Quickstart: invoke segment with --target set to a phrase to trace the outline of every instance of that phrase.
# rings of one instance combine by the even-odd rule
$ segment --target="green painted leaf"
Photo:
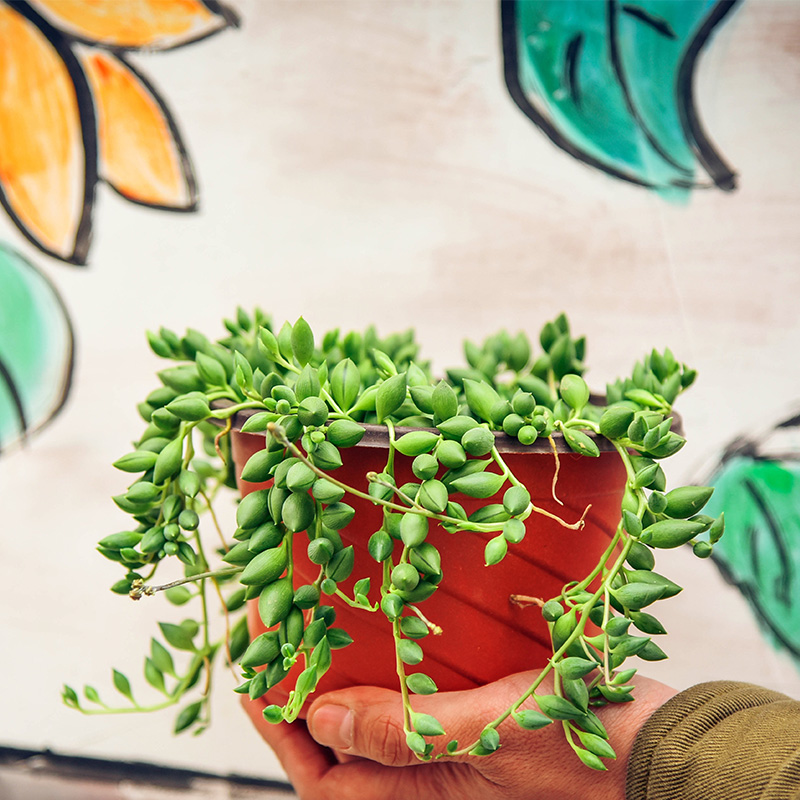
[[[702,0],[698,2],[664,2],[660,0],[608,4],[605,0],[520,0],[501,4],[507,85],[516,104],[554,143],[575,158],[620,179],[656,189],[665,196],[679,198],[700,181],[696,175],[702,168],[720,189],[735,189],[735,178],[699,124],[693,87],[700,52],[715,28],[736,5],[722,0]]]
[[[41,428],[61,410],[69,392],[73,370],[74,340],[69,315],[55,288],[33,264],[7,245],[0,243],[0,452]]]

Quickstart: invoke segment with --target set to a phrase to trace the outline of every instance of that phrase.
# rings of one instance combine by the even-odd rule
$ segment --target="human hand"
[[[440,800],[511,800],[624,800],[626,764],[636,735],[648,717],[676,692],[657,681],[636,677],[635,702],[608,706],[598,712],[617,754],[617,761],[607,762],[609,771],[600,773],[583,766],[565,740],[558,722],[534,732],[523,730],[511,719],[500,725],[501,748],[489,757],[459,756],[421,763],[406,747],[400,693],[375,687],[356,687],[331,692],[318,697],[309,708],[306,722],[272,725],[261,716],[267,702],[243,700],[244,706],[259,733],[275,752],[301,800],[415,800],[429,796]],[[457,738],[462,744],[477,739],[484,725],[513,703],[535,680],[537,673],[532,671],[513,675],[477,689],[414,697],[414,710],[436,716],[447,732],[447,740]],[[543,682],[542,692],[552,692],[552,679]]]

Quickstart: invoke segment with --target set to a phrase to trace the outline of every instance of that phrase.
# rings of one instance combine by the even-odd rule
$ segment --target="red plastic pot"
[[[437,591],[419,606],[427,618],[442,628],[442,635],[430,635],[422,642],[425,657],[418,669],[431,676],[442,691],[473,688],[519,671],[544,666],[551,653],[548,629],[537,606],[520,607],[509,599],[516,594],[547,599],[560,593],[565,583],[588,575],[606,549],[618,523],[626,473],[617,453],[605,448],[597,458],[576,455],[558,438],[560,465],[556,493],[563,506],[553,500],[552,489],[555,461],[547,440],[527,447],[498,433],[497,446],[510,469],[528,487],[534,504],[574,523],[591,504],[583,529],[573,531],[542,515],[532,514],[526,522],[527,532],[523,542],[511,546],[502,563],[485,567],[484,550],[489,534],[466,532],[451,534],[432,524],[428,539],[441,553],[443,579]],[[334,652],[332,667],[319,682],[318,693],[357,684],[397,688],[396,665],[391,627],[383,613],[351,608],[334,596],[323,600],[337,608],[336,626],[346,629],[355,643]],[[360,578],[371,577],[370,601],[377,600],[382,570],[366,551],[369,537],[381,526],[383,510],[369,502],[349,496],[344,499],[357,510],[353,521],[340,532],[344,545],[355,545],[356,568],[341,588],[352,596],[352,584]],[[342,450],[343,465],[333,474],[343,482],[366,491],[366,473],[385,469],[389,438],[381,426],[365,426],[369,429],[359,446]],[[232,446],[238,476],[249,457],[264,446],[264,435],[233,432]],[[306,558],[307,538],[301,533],[294,538],[294,567],[300,582],[314,582],[320,569]],[[396,452],[395,468],[398,486],[413,479],[409,459]],[[267,693],[271,702],[283,704],[294,683],[291,675]],[[253,637],[264,631],[255,603],[251,603],[248,619]],[[501,502],[501,496],[486,502],[455,494],[468,513],[487,502]],[[264,486],[238,480],[243,495]],[[605,440],[598,440],[599,447],[611,447]]]

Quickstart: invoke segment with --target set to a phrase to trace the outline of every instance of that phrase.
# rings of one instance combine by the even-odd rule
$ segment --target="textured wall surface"
[[[73,321],[76,351],[72,388],[63,411],[42,431],[0,457],[0,743],[265,776],[281,776],[277,762],[251,731],[223,674],[211,731],[196,739],[171,738],[171,716],[82,718],[59,703],[61,683],[108,685],[112,665],[137,674],[156,619],[181,619],[179,610],[154,601],[135,604],[107,593],[118,572],[92,551],[96,540],[126,524],[110,499],[125,481],[111,466],[139,429],[135,406],[155,385],[144,330],[162,325],[223,335],[219,320],[241,306],[262,305],[280,322],[304,315],[316,330],[377,324],[385,332],[414,325],[436,365],[458,360],[463,337],[479,338],[501,327],[532,332],[563,309],[589,340],[590,382],[599,388],[651,348],[667,346],[701,373],[698,382],[679,404],[690,443],[671,465],[670,480],[703,480],[707,466],[737,434],[767,427],[799,398],[800,198],[800,3],[744,0],[716,31],[698,63],[694,93],[706,129],[739,177],[736,190],[696,189],[677,200],[611,177],[554,146],[512,100],[504,81],[499,4],[486,0],[430,3],[362,0],[232,0],[242,24],[175,51],[128,55],[168,102],[197,175],[198,211],[176,214],[129,202],[103,182],[97,185],[88,266],[72,266],[42,252],[5,216],[0,216],[0,238],[30,259],[57,289]],[[712,566],[681,551],[659,557],[664,571],[687,588],[658,612],[670,632],[669,661],[647,666],[645,672],[679,687],[714,677],[751,680],[800,696],[800,674],[792,661],[765,639],[745,600]]]

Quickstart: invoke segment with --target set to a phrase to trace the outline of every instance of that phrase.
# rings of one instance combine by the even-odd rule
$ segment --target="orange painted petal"
[[[208,36],[223,28],[239,23],[235,15],[220,4],[220,13],[214,13],[200,0],[30,0],[32,6],[56,27],[71,35],[89,42],[127,48],[167,49]]]
[[[0,4],[0,164],[0,189],[3,203],[22,231],[40,248],[62,259],[83,261],[85,253],[76,256],[76,248],[88,247],[88,217],[84,222],[83,216],[90,208],[90,201],[85,203],[86,168],[80,116],[74,83],[63,60],[37,27],[6,5]],[[80,235],[85,238],[82,244],[76,244]]]
[[[94,95],[98,127],[100,175],[121,194],[131,200],[153,206],[183,209],[192,208],[196,200],[194,178],[187,158],[166,110],[156,95],[128,65],[109,53],[81,49],[78,53]]]

